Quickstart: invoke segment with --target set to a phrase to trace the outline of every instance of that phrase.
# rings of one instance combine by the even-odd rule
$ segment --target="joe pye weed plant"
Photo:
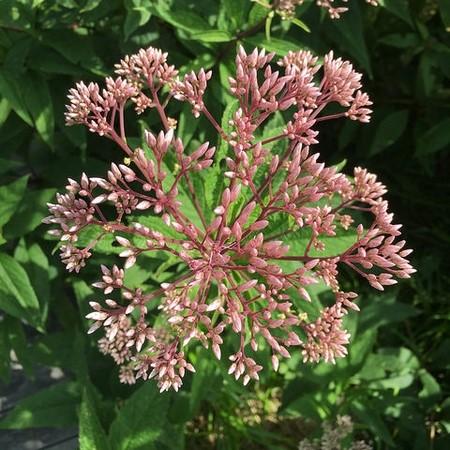
[[[304,362],[334,361],[346,355],[350,337],[342,321],[349,310],[358,310],[356,293],[342,290],[338,277],[342,267],[350,268],[380,291],[415,272],[407,259],[409,253],[383,197],[387,190],[376,176],[357,166],[350,177],[319,161],[317,123],[345,118],[362,122],[369,122],[371,101],[362,89],[361,77],[348,62],[327,53],[322,62],[308,51],[292,52],[277,62],[273,55],[257,49],[248,54],[241,46],[237,51],[235,76],[228,83],[234,101],[228,108],[229,121],[219,123],[203,100],[212,73],[202,69],[179,78],[177,69],[167,62],[168,55],[151,46],[123,59],[116,67],[117,78],[106,78],[104,89],[95,83],[78,83],[70,92],[66,115],[67,125],[83,124],[92,132],[114,141],[125,155],[123,163],[112,163],[105,179],[82,174],[80,181],[69,179],[66,193],[57,195],[57,203],[49,205],[51,214],[45,221],[58,227],[50,232],[61,239],[61,258],[69,271],[80,272],[100,242],[113,235],[124,264],[101,265],[101,279],[93,284],[108,298],[91,303],[92,311],[86,317],[94,322],[88,332],[105,329],[98,346],[119,364],[121,382],[134,383],[137,378],[155,378],[161,391],[180,388],[186,371],[196,371],[185,357],[184,348],[197,340],[220,358],[227,328],[240,336],[234,354],[224,356],[230,360],[229,373],[246,384],[264,368],[253,359],[263,340],[271,348],[273,369],[278,368],[280,358],[290,358],[291,347],[300,347]],[[194,117],[205,116],[217,132],[217,148],[208,141],[193,149],[186,148],[177,129],[177,119],[168,113],[171,102],[189,102]],[[138,259],[167,256],[169,277],[151,291],[127,286],[125,274]],[[127,138],[126,108],[133,108],[138,116],[151,110],[159,116],[162,130],[146,129],[140,146],[133,146]],[[313,318],[304,313],[301,302],[310,302],[309,285],[324,281],[334,292],[335,301]],[[344,232],[354,235],[353,243],[340,252],[330,254],[326,248]],[[260,130],[275,115],[283,115],[286,125],[273,130],[270,136],[262,136]]]

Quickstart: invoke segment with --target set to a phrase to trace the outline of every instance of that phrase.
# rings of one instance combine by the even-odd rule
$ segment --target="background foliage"
[[[245,0],[151,2],[143,0],[1,0],[0,7],[0,373],[2,386],[9,385],[11,349],[32,382],[38,366],[60,367],[66,375],[65,380],[25,399],[0,421],[0,429],[79,426],[80,449],[112,449],[253,448],[294,449],[301,438],[316,433],[322,421],[348,412],[357,423],[357,435],[373,441],[376,448],[443,449],[450,447],[449,334],[449,280],[450,220],[448,215],[450,126],[450,3],[446,0],[382,0],[379,8],[370,8],[357,1],[351,2],[351,10],[338,21],[332,21],[308,0],[297,11],[297,16],[311,31],[275,16],[266,27],[267,8]],[[124,54],[149,45],[169,51],[170,61],[185,71],[203,66],[214,69],[214,79],[208,103],[217,117],[222,117],[228,97],[222,87],[231,71],[237,42],[249,48],[260,45],[280,55],[299,48],[308,48],[320,55],[331,49],[353,61],[364,74],[365,84],[374,102],[375,117],[369,126],[337,122],[321,131],[320,152],[329,164],[347,159],[347,166],[361,165],[377,173],[390,190],[388,197],[411,247],[415,249],[414,264],[419,273],[382,296],[360,286],[363,312],[348,319],[353,338],[349,357],[335,365],[302,365],[299,353],[282,365],[278,374],[265,371],[260,383],[245,389],[226,376],[226,368],[200,347],[190,355],[198,368],[180,394],[158,394],[152,382],[126,387],[119,385],[113,362],[99,354],[93,339],[86,336],[85,305],[94,293],[89,286],[97,277],[95,269],[85,271],[82,278],[69,276],[52,253],[54,245],[39,222],[46,214],[46,203],[64,186],[66,178],[85,171],[98,177],[119,154],[110,144],[79,127],[65,128],[63,118],[66,91],[76,79],[94,80],[111,73],[113,64]],[[210,131],[203,119],[193,120],[187,107],[179,111],[179,125],[188,141],[204,141]],[[139,267],[129,275],[136,285],[154,282],[155,272]],[[314,292],[315,301],[326,301],[327,292]],[[155,124],[153,116],[143,118],[150,127]],[[350,288],[360,281],[348,278]]]

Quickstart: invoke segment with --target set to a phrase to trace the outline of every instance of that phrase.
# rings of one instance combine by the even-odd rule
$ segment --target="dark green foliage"
[[[7,384],[12,349],[30,378],[38,365],[63,368],[69,379],[26,398],[0,422],[0,428],[59,427],[80,423],[80,449],[115,450],[205,448],[294,449],[301,438],[317,430],[321,421],[349,413],[357,425],[357,436],[372,440],[377,448],[450,449],[449,319],[450,285],[449,151],[450,147],[450,4],[448,0],[383,0],[378,8],[366,7],[362,1],[350,1],[350,11],[339,21],[329,21],[308,0],[298,11],[300,22],[281,21],[277,15],[266,24],[268,9],[246,0],[184,0],[162,1],[126,0],[1,0],[0,11],[0,378]],[[196,363],[197,373],[188,377],[181,393],[159,395],[153,381],[130,387],[119,386],[115,364],[99,354],[93,338],[85,336],[86,301],[95,298],[89,284],[98,279],[95,262],[80,279],[66,273],[53,252],[54,243],[40,223],[56,190],[62,189],[68,176],[76,178],[83,171],[100,177],[111,161],[120,162],[120,153],[109,143],[79,127],[65,128],[63,115],[66,91],[76,80],[95,80],[112,72],[113,65],[123,54],[151,45],[169,52],[169,60],[185,71],[201,67],[212,68],[214,75],[207,101],[212,113],[226,126],[234,107],[222,86],[232,72],[235,47],[240,42],[249,49],[260,45],[282,56],[289,51],[307,47],[320,55],[331,49],[351,60],[364,74],[364,83],[374,102],[374,118],[368,126],[339,122],[320,131],[320,151],[324,160],[333,165],[347,159],[346,168],[361,164],[377,174],[389,189],[389,199],[411,248],[415,249],[414,265],[419,271],[411,280],[382,294],[368,290],[357,278],[348,277],[348,288],[361,291],[361,313],[349,316],[348,326],[353,336],[349,357],[335,364],[304,365],[298,353],[281,365],[279,374],[264,370],[260,383],[244,388],[226,376],[227,367],[201,348],[193,349],[188,357]],[[206,140],[217,141],[216,133],[204,119],[192,119],[187,107],[182,109],[177,131],[189,148]],[[148,286],[163,282],[172,263],[165,256],[134,268],[128,275],[130,284]],[[206,193],[200,200],[207,210],[215,203],[221,182],[220,167],[227,148],[215,141],[218,148],[213,178],[195,180],[197,191]],[[310,314],[327,301],[327,292],[319,287],[312,294]],[[96,263],[103,263],[115,249],[107,240],[101,242]],[[354,236],[342,235],[335,243],[341,249],[351,245]],[[130,123],[128,131],[139,143],[142,125]],[[282,119],[261,131],[266,136],[276,135]],[[150,114],[141,119],[151,128],[156,126],[156,118]],[[295,245],[303,245],[308,236],[296,236]]]

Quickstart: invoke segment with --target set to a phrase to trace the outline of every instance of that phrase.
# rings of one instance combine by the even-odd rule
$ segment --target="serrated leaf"
[[[20,264],[12,257],[4,253],[0,253],[0,308],[18,319],[25,320],[36,328],[42,330],[41,314],[38,300],[29,278],[26,272]]]
[[[63,382],[44,389],[20,401],[17,405],[4,419],[0,421],[0,429],[21,429],[47,427],[55,428],[71,426],[78,423],[76,409],[80,399],[79,388],[77,384],[73,382]]]
[[[150,450],[155,448],[154,444],[160,435],[164,425],[167,421],[167,415],[169,403],[169,393],[160,394],[154,381],[148,380],[122,405],[124,406],[119,410],[117,418],[113,422],[110,429],[110,441],[114,450]]]

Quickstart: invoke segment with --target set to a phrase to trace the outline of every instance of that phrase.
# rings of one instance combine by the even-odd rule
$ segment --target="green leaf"
[[[214,157],[215,159],[213,166],[209,170],[205,171],[205,176],[204,181],[206,202],[209,207],[208,210],[212,211],[216,205],[219,196],[222,190],[224,179],[221,173],[223,169],[223,159],[227,156],[229,149],[229,145],[225,139],[221,138],[220,143]],[[227,105],[223,114],[221,122],[221,126],[227,136],[233,131],[230,122],[239,107],[239,100],[235,100]]]
[[[33,376],[33,362],[31,358],[31,354],[29,350],[25,333],[24,327],[19,319],[7,315],[2,322],[2,327],[4,327],[8,336],[9,343],[15,354],[20,364],[22,365],[27,376]]]
[[[7,384],[8,384],[10,380],[11,364],[10,359],[11,349],[11,345],[9,339],[7,327],[1,325],[0,330],[0,380]]]
[[[251,6],[250,2],[242,2],[242,0],[221,0],[221,6],[230,20],[233,24],[234,28],[238,28],[245,23],[245,18],[249,9]]]
[[[413,24],[409,7],[409,0],[379,0],[379,4],[386,9],[391,13],[395,15],[407,23],[412,26]]]
[[[89,385],[83,389],[82,401],[79,416],[79,446],[80,450],[109,450],[110,448],[108,440],[105,431],[104,431],[96,412],[95,404],[91,391],[90,393]]]
[[[17,261],[24,267],[30,279],[39,301],[41,313],[41,319],[42,323],[45,323],[47,317],[50,294],[49,263],[46,255],[38,244],[36,242],[27,248],[24,240],[21,240],[15,251],[14,256]]]
[[[291,22],[299,27],[303,30],[310,34],[311,30],[304,22],[297,18],[293,18],[295,19],[291,19]]]
[[[37,73],[27,77],[22,88],[24,93],[24,100],[28,110],[29,110],[36,128],[43,141],[51,146],[53,144],[54,122],[54,117],[53,106],[49,88],[47,82]]]
[[[429,155],[441,150],[450,144],[450,118],[444,118],[444,119],[420,135],[418,139],[417,138],[416,154],[421,156],[425,155]]]
[[[449,31],[450,25],[450,3],[446,0],[438,0],[439,8],[441,17],[443,22],[447,29],[447,31]]]
[[[394,301],[395,297],[391,295],[386,295],[381,298],[378,297],[374,298],[370,305],[366,306],[361,314],[360,325],[361,329],[366,329],[375,328],[395,322],[401,322],[417,315],[419,311],[411,305]]]
[[[19,206],[26,189],[28,178],[28,176],[24,176],[9,184],[0,187],[0,230],[5,224],[9,222],[14,213]]]
[[[370,155],[372,156],[379,153],[396,142],[398,140],[405,130],[408,122],[409,112],[404,109],[391,113],[384,117],[377,127],[373,141],[369,151]]]
[[[365,39],[362,19],[358,3],[354,2],[348,12],[339,19],[332,22],[332,26],[335,32],[331,37],[340,46],[341,46],[349,52],[368,73],[371,78],[372,76],[372,72],[371,63]]]
[[[395,33],[387,35],[378,40],[378,42],[392,47],[404,49],[409,48],[413,48],[417,47],[421,44],[421,40],[417,33]]]
[[[11,110],[11,106],[9,102],[8,102],[6,98],[2,98],[0,101],[0,126],[4,125],[3,124],[7,119]],[[0,170],[2,170],[1,165],[0,166]]]
[[[390,446],[395,446],[393,439],[389,430],[381,418],[381,416],[377,410],[371,404],[372,402],[368,399],[364,401],[358,400],[353,400],[351,405],[355,415],[358,418],[370,428],[374,435],[380,438]]]
[[[290,41],[272,37],[269,42],[261,33],[259,35],[248,37],[244,39],[244,42],[248,43],[254,46],[264,48],[269,52],[275,52],[279,56],[285,56],[290,51],[297,51],[301,49],[307,49],[304,45],[300,46],[296,43]]]
[[[26,105],[20,80],[14,77],[6,71],[0,69],[0,93],[9,103],[11,107],[21,119],[31,126],[33,125],[33,121],[29,112]]]
[[[346,230],[338,228],[335,236],[320,236],[318,240],[325,244],[325,250],[321,251],[313,248],[310,249],[309,255],[313,257],[329,257],[339,255],[349,249],[357,240],[357,235],[356,230],[352,229]],[[297,231],[290,233],[281,239],[290,246],[289,254],[294,256],[303,255],[310,240],[311,231],[303,228],[302,228]]]
[[[183,141],[183,143],[186,149],[192,139],[198,127],[199,120],[195,118],[191,111],[192,109],[191,105],[187,103],[184,103],[179,118],[177,129],[177,134]]]
[[[148,380],[138,389],[134,393],[124,404],[110,428],[110,439],[113,449],[118,450],[150,450],[155,448],[154,444],[160,435],[164,425],[167,421],[167,415],[169,403],[169,393],[160,394],[154,381]]]
[[[19,168],[23,165],[20,162],[8,159],[6,159],[0,158],[0,175]]]
[[[12,257],[4,253],[0,253],[0,308],[13,316],[26,321],[38,329],[42,330],[41,314],[37,297],[26,272],[20,264]]]
[[[9,240],[26,235],[40,225],[43,218],[48,215],[48,209],[47,204],[54,196],[57,190],[52,188],[50,189],[46,189],[30,191],[24,196],[17,209],[5,227],[4,232],[5,238]]]
[[[419,398],[420,398],[429,405],[435,404],[442,396],[442,391],[440,386],[436,379],[429,372],[422,368],[419,372],[420,379],[423,386],[422,390],[419,393]]]
[[[126,17],[124,22],[123,29],[125,41],[129,38],[131,34],[139,28],[143,26],[150,20],[151,14],[150,10],[146,6],[148,5],[148,1],[144,0],[125,0],[125,7],[127,11]]]
[[[232,40],[233,36],[229,32],[222,30],[207,30],[209,31],[204,31],[191,34],[191,39],[198,40],[204,42],[228,42]]]
[[[16,30],[28,30],[32,28],[34,19],[34,12],[29,1],[25,0],[20,1],[16,0],[2,0],[0,3],[0,27],[10,27]]]
[[[255,3],[249,13],[248,20],[248,25],[249,27],[261,24],[265,21],[266,17],[270,11],[270,9],[261,5],[262,4]]]
[[[169,10],[167,4],[163,2],[155,5],[151,5],[152,12],[159,17],[178,29],[191,33],[206,31],[211,28],[209,25],[201,16],[190,10],[185,9],[182,11]]]
[[[72,426],[78,423],[76,409],[80,399],[79,388],[77,384],[72,382],[63,382],[44,389],[35,394],[20,401],[17,405],[0,423],[0,429],[21,429],[45,427],[55,428]]]

